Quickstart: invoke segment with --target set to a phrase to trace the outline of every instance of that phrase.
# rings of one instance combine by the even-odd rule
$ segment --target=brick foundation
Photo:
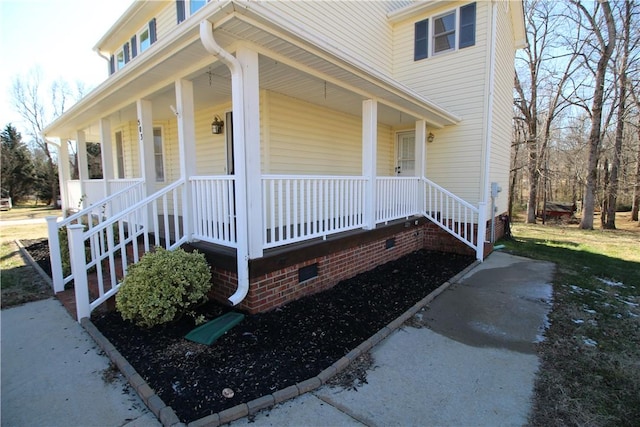
[[[427,249],[475,256],[475,252],[457,239],[431,222],[419,220],[417,226],[414,221],[406,221],[399,229],[397,225],[388,234],[377,233],[381,236],[375,240],[362,243],[300,261],[296,261],[279,267],[273,271],[256,275],[251,270],[264,270],[250,264],[250,278],[249,291],[246,297],[237,308],[250,313],[256,313],[269,311],[299,298],[329,289],[341,281],[347,279],[422,248]],[[237,284],[237,273],[218,267],[212,267],[214,290],[211,296],[218,301],[226,302],[228,297],[235,292]],[[299,283],[299,269],[317,263],[318,276]]]

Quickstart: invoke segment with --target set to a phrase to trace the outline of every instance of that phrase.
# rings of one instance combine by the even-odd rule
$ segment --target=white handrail
[[[68,227],[72,275],[76,289],[76,304],[79,321],[89,315],[91,311],[115,294],[119,288],[123,277],[127,275],[127,266],[137,263],[144,253],[149,252],[153,246],[163,246],[169,250],[175,249],[187,241],[188,237],[184,232],[180,219],[182,215],[187,188],[186,180],[182,179],[147,197],[136,204],[125,209],[94,227],[86,230],[81,225]],[[92,282],[97,284],[97,296],[91,300],[89,291],[84,288],[88,286],[88,273],[95,270],[95,278]]]

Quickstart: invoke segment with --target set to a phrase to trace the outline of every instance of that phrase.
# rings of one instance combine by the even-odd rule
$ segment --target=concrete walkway
[[[110,369],[110,362],[80,325],[70,317],[58,300],[52,298],[2,310],[0,315],[1,335],[1,426],[62,426],[66,427],[117,426],[156,426],[160,424],[118,372]]]
[[[551,305],[551,283],[554,265],[494,252],[486,261],[435,299],[430,306],[418,314],[415,324],[422,327],[405,327],[398,330],[370,351],[375,365],[367,374],[367,383],[356,390],[324,386],[317,390],[257,414],[251,422],[246,418],[233,422],[232,426],[417,426],[520,426],[525,424],[531,407],[531,400],[538,359],[534,352],[536,343],[541,337]]]

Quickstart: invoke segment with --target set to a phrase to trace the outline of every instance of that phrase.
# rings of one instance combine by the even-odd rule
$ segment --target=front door
[[[395,171],[398,176],[415,176],[415,131],[409,131],[407,132],[401,132],[397,134],[396,149],[396,166]]]

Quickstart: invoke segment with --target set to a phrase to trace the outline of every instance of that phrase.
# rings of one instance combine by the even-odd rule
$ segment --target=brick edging
[[[83,318],[81,324],[98,345],[116,365],[139,395],[144,402],[165,427],[216,427],[255,413],[319,388],[334,376],[348,367],[351,362],[375,346],[400,327],[420,310],[453,284],[457,283],[470,271],[481,263],[477,260],[437,288],[398,317],[337,361],[314,377],[253,400],[191,422],[186,426],[179,419],[172,408],[166,405],[154,391],[117,350],[102,334],[88,318]]]
[[[40,266],[33,258],[29,252],[26,249],[20,239],[13,240],[17,245],[22,255],[27,261],[38,273],[42,278],[50,287],[53,291],[53,284],[52,280],[49,276]]]
[[[83,318],[80,322],[82,326],[126,378],[129,383],[136,391],[145,404],[165,427],[176,426],[174,427],[184,426],[185,424],[181,422],[171,407],[166,405],[154,391],[110,342],[96,327],[88,318]]]

